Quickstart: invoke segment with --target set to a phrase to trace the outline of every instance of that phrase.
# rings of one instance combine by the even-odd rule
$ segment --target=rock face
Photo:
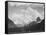
[[[39,19],[43,19],[43,17],[38,11],[34,10],[30,7],[26,7],[28,8],[26,10],[22,8],[18,7],[19,8],[15,8],[13,12],[12,11],[10,12],[9,10],[10,14],[9,16],[8,14],[9,19],[11,19],[14,23],[15,24],[19,24],[19,26],[22,25],[23,26],[33,21],[36,21],[36,18],[39,17],[41,18]],[[14,13],[14,11],[15,11],[15,12]]]

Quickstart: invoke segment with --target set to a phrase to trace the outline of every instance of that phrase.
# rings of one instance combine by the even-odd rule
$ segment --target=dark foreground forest
[[[8,31],[9,35],[11,32],[11,34],[16,33],[28,33],[32,32],[30,33],[35,32],[44,32],[46,30],[44,29],[45,27],[44,28],[45,24],[44,18],[40,23],[38,23],[34,21],[30,23],[29,24],[29,25],[22,27],[17,27],[12,20],[8,19]]]

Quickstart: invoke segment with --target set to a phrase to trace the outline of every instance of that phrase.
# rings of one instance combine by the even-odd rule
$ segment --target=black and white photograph
[[[34,33],[41,32],[45,32],[45,3],[37,2],[32,2],[20,1],[6,1],[5,4],[5,33],[8,34],[15,34],[28,33]]]

